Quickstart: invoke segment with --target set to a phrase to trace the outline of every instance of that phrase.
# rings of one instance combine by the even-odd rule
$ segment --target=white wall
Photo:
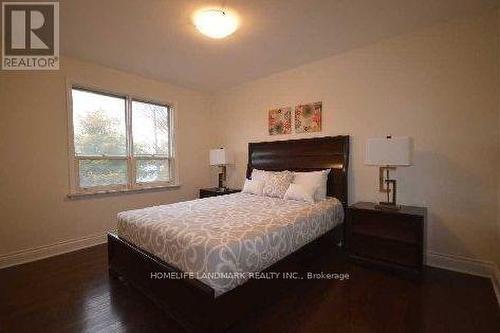
[[[236,152],[236,166],[229,170],[231,186],[242,186],[245,172],[248,142],[313,136],[312,134],[272,137],[267,134],[267,110],[279,106],[293,106],[303,102],[323,101],[323,131],[316,136],[347,134],[351,136],[351,162],[349,172],[350,203],[363,200],[375,201],[384,198],[377,192],[378,180],[378,168],[364,165],[364,153],[366,140],[371,137],[382,137],[388,134],[413,137],[415,141],[414,166],[398,169],[395,174],[399,187],[399,198],[402,203],[429,207],[428,236],[428,250],[436,253],[492,261],[497,254],[497,228],[498,130],[498,81],[496,44],[498,36],[496,10],[480,16],[444,23],[280,73],[217,93],[214,105],[214,119],[218,130],[215,144],[228,147]]]
[[[198,188],[208,185],[210,177],[207,154],[212,136],[211,127],[207,125],[210,118],[210,95],[181,88],[72,59],[64,58],[61,70],[52,72],[0,72],[0,154],[2,158],[0,165],[0,266],[50,253],[52,249],[44,247],[53,244],[58,244],[57,250],[71,249],[75,245],[86,245],[96,240],[103,240],[106,231],[114,229],[116,224],[116,213],[123,210],[197,198]],[[104,89],[176,103],[178,157],[180,165],[181,188],[177,189],[73,199],[65,197],[69,192],[66,90],[66,79]]]

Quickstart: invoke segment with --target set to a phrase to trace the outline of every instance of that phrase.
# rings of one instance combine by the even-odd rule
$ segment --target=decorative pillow
[[[322,200],[326,200],[327,188],[327,183],[328,175],[331,169],[326,169],[326,170],[307,172],[294,172],[294,179],[293,183],[296,184],[302,185],[309,188],[316,188],[316,191],[314,197],[316,201]]]
[[[245,179],[245,182],[242,191],[242,193],[246,193],[253,194],[261,196],[263,194],[263,190],[265,183],[264,181],[260,180],[253,180]]]
[[[262,193],[266,196],[272,197],[283,198],[290,184],[292,183],[294,175],[291,171],[283,171],[281,172],[270,172],[266,175],[264,188]]]
[[[314,196],[317,189],[316,187],[308,187],[303,185],[291,183],[289,187],[284,196],[284,199],[294,200],[301,201],[305,201],[310,203],[314,203],[315,201]]]

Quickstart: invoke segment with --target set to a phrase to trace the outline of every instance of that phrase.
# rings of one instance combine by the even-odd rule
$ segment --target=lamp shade
[[[210,165],[226,165],[232,163],[232,157],[230,153],[227,149],[221,148],[217,149],[211,149],[209,155],[210,161]]]
[[[365,164],[383,166],[407,166],[411,165],[410,157],[411,153],[410,148],[411,148],[410,139],[409,137],[388,137],[386,138],[372,138],[367,140],[366,151],[366,157]]]

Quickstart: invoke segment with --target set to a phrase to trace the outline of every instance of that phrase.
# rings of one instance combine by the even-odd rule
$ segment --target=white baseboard
[[[498,267],[494,262],[479,260],[472,258],[451,255],[447,255],[429,251],[426,257],[426,265],[430,266],[468,274],[490,278],[499,304],[500,306],[500,272]]]
[[[452,255],[442,254],[431,251],[427,252],[426,264],[429,266],[445,269],[468,274],[486,277],[492,277],[492,270],[494,263],[488,261],[484,261],[466,257]]]
[[[500,271],[498,266],[496,265],[495,264],[492,277],[491,276],[493,286],[497,297],[497,300],[500,306]]]
[[[0,256],[0,269],[46,258],[62,254],[105,243],[107,242],[106,233],[101,233],[97,234],[75,239],[62,241],[48,245],[38,247],[9,253]]]

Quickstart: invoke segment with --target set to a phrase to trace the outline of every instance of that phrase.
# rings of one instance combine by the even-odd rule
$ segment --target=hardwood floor
[[[323,272],[349,273],[349,280],[303,280],[293,286],[285,297],[249,316],[230,329],[235,332],[450,332],[500,332],[500,311],[490,280],[442,270],[429,268],[423,283],[418,283],[385,273],[355,265],[346,261],[343,255],[333,250],[317,260]],[[0,332],[184,332],[179,326],[136,290],[116,280],[109,280],[107,270],[107,250],[104,245],[91,248],[15,267],[0,270]]]

